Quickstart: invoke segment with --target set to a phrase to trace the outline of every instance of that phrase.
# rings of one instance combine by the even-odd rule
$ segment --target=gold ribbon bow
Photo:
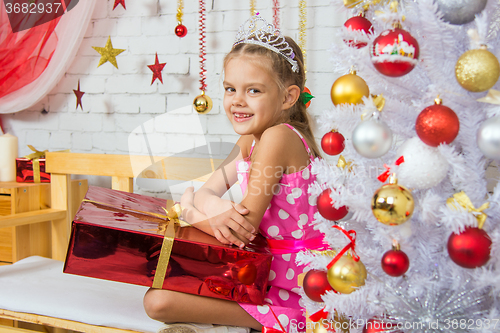
[[[489,202],[485,203],[476,209],[472,203],[470,199],[465,193],[466,192],[462,191],[455,194],[451,197],[447,199],[447,206],[453,209],[458,210],[460,206],[464,208],[469,212],[471,212],[476,218],[478,222],[478,229],[482,229],[483,226],[488,215],[482,212],[489,207]],[[455,205],[458,204],[459,206]]]
[[[378,111],[381,113],[385,105],[385,99],[382,94],[378,95],[370,95],[373,99],[373,104]],[[369,107],[371,108],[367,108],[367,110],[361,114],[361,118],[363,121],[371,117],[374,112],[373,108]]]
[[[163,234],[164,237],[154,277],[152,285],[152,288],[161,289],[164,281],[175,237],[175,225],[182,227],[190,226],[190,224],[180,219],[182,208],[178,203],[172,206],[170,210],[162,207],[166,214],[162,214],[128,208],[117,207],[104,203],[88,199],[84,199],[83,202],[88,202],[109,210],[115,210],[119,209],[127,212],[132,215],[139,215],[143,218],[147,216],[162,220],[159,224],[157,230],[156,230],[158,234]]]
[[[34,182],[36,183],[40,183],[41,181],[40,172],[40,168],[39,159],[44,157],[47,150],[43,151],[40,151],[35,148],[31,145],[28,145],[28,147],[35,152],[25,156],[23,157],[26,158],[30,160],[32,160],[33,166],[33,172]]]
[[[494,89],[490,89],[485,97],[484,97],[477,99],[477,101],[482,102],[493,104],[500,105],[500,91]]]
[[[353,166],[351,161],[347,162],[343,156],[341,155],[340,155],[337,163],[337,167],[344,169],[347,167],[347,169],[349,172],[352,171]]]
[[[27,145],[34,153],[27,155],[22,157],[32,160],[33,166],[33,170],[34,174],[33,175],[35,184],[36,183],[40,183],[41,181],[40,172],[40,168],[39,159],[45,157],[46,152],[48,152],[48,150],[40,151],[35,148],[31,145]],[[66,150],[61,150],[57,152],[69,152],[70,150],[68,149]]]
[[[182,227],[189,226],[189,223],[179,219],[182,213],[182,209],[179,204],[175,204],[169,211],[162,207],[165,211],[167,213],[166,218],[166,227],[164,233],[164,237],[156,269],[155,275],[153,281],[152,288],[158,289],[162,288],[166,273],[175,237],[175,225],[177,224]],[[163,231],[164,224],[159,226],[159,232]]]

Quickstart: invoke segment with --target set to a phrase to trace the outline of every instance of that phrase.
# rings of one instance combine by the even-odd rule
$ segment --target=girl
[[[183,216],[187,221],[212,234],[222,242],[242,247],[259,232],[267,238],[273,257],[270,274],[266,305],[259,306],[185,294],[166,290],[152,289],[147,292],[144,301],[146,312],[154,319],[169,323],[176,322],[188,322],[249,327],[260,331],[264,327],[281,329],[278,320],[286,331],[305,331],[305,320],[301,305],[297,277],[304,270],[295,264],[296,253],[306,248],[315,249],[323,248],[322,235],[310,225],[316,210],[316,200],[307,194],[308,187],[314,180],[311,170],[311,160],[320,155],[311,130],[304,103],[298,100],[304,88],[305,76],[301,50],[291,38],[283,36],[262,18],[254,16],[241,27],[235,44],[224,60],[224,109],[236,133],[241,134],[234,151],[195,195],[190,187],[182,197]],[[245,195],[241,204],[235,204],[220,197],[238,180]],[[171,324],[162,332],[194,331],[199,331],[199,326],[193,325],[176,326]]]

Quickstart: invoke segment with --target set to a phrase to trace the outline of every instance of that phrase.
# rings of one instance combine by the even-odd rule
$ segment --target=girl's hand
[[[213,205],[211,210],[207,214],[209,222],[215,237],[223,244],[233,244],[241,248],[255,238],[256,231],[252,224],[250,224],[244,216],[249,213],[248,209],[242,205],[228,200],[221,199],[219,198],[216,205]]]

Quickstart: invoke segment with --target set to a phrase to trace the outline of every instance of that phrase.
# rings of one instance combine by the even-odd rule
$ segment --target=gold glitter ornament
[[[388,225],[399,225],[410,219],[413,213],[414,207],[414,200],[410,191],[403,186],[397,184],[397,180],[393,174],[390,179],[389,184],[385,184],[374,193],[371,204],[372,211],[377,220],[382,223]]]
[[[364,264],[360,261],[355,261],[352,256],[348,254],[340,257],[335,263],[335,264],[328,269],[327,278],[330,284],[335,291],[345,294],[349,294],[356,290],[359,287],[364,285],[367,276],[367,272]]]
[[[346,103],[351,104],[358,104],[362,103],[362,96],[369,97],[369,88],[365,81],[361,77],[357,76],[355,71],[352,69],[350,73],[340,77],[333,83],[331,90],[331,99],[334,105]]]
[[[495,85],[500,75],[500,65],[497,58],[491,52],[487,50],[485,46],[480,47],[482,48],[470,50],[461,55],[456,64],[455,69],[456,78],[459,84],[465,89],[472,92],[480,92],[488,90]]]
[[[205,114],[209,112],[212,108],[213,104],[211,98],[202,91],[202,93],[196,97],[195,98],[193,102],[194,109],[200,114]]]
[[[306,35],[307,25],[307,5],[306,0],[299,0],[299,33],[298,44],[302,52],[303,56],[304,71],[307,72],[307,64],[306,41],[307,33]]]

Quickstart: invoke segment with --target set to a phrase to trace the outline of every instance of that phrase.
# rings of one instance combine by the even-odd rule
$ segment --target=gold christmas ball
[[[413,213],[414,207],[414,200],[410,191],[403,186],[399,185],[396,183],[385,184],[374,193],[371,204],[372,211],[377,220],[382,223],[388,225],[399,225],[410,219]]]
[[[369,97],[369,88],[365,81],[360,77],[353,72],[350,73],[345,75],[338,78],[333,84],[331,90],[331,99],[334,105],[346,103],[351,104],[357,104],[362,103],[362,97],[364,96]]]
[[[484,48],[470,50],[461,55],[456,64],[455,69],[456,78],[459,84],[465,89],[472,92],[480,92],[485,91],[493,87],[498,80],[500,73],[500,65],[497,58],[490,52]]]
[[[211,98],[207,95],[203,93],[199,95],[194,99],[193,104],[194,108],[197,112],[201,114],[205,114],[209,112],[212,108],[213,104]]]
[[[366,269],[364,265],[361,261],[355,261],[351,255],[344,255],[338,259],[332,267],[327,271],[327,278],[332,288],[338,292],[345,294],[349,294],[356,290],[356,288],[364,285],[367,275]]]

